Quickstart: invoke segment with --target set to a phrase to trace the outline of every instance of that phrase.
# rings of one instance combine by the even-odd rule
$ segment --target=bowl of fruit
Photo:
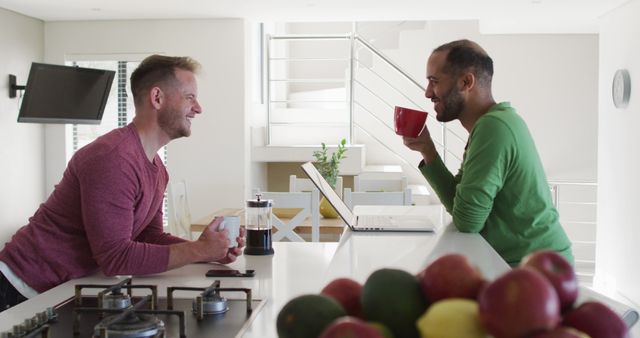
[[[415,276],[403,270],[386,268],[374,271],[363,284],[349,278],[341,278],[331,281],[317,294],[304,295],[291,299],[279,312],[276,325],[279,338],[344,338],[487,338],[629,338],[629,330],[622,318],[604,303],[593,300],[577,303],[579,288],[574,269],[562,256],[553,251],[537,251],[525,257],[519,265],[490,281],[463,255],[452,253],[437,258]]]

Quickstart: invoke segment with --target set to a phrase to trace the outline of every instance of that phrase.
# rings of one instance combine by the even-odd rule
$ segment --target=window
[[[135,114],[135,108],[133,104],[133,98],[131,94],[129,82],[130,75],[133,71],[138,66],[139,62],[126,61],[69,61],[65,64],[82,67],[104,69],[116,71],[116,75],[110,92],[101,123],[98,125],[72,125],[72,148],[74,152],[93,141],[98,137],[116,128],[125,126],[132,121]],[[163,203],[163,223],[165,227],[168,226],[168,197],[166,191]],[[164,164],[167,165],[167,150],[165,145],[159,152]]]

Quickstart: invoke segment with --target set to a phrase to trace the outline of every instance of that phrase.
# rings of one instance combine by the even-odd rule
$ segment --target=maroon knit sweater
[[[29,286],[41,293],[68,280],[89,275],[100,269],[106,275],[150,274],[166,271],[169,259],[169,244],[182,242],[183,240],[163,232],[162,217],[162,204],[164,192],[168,181],[168,174],[160,158],[156,155],[152,163],[147,159],[135,126],[129,125],[112,131],[79,150],[71,159],[61,181],[56,187],[45,203],[41,204],[27,225],[20,228],[0,253],[0,259]]]

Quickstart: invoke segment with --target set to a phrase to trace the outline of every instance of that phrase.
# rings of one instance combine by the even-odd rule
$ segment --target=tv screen
[[[22,103],[18,117],[18,122],[53,123],[99,124],[101,120],[115,74],[115,71],[38,63],[32,63]]]

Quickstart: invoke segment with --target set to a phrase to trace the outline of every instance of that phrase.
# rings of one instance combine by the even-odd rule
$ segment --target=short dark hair
[[[437,47],[433,52],[447,52],[446,63],[444,70],[448,73],[457,76],[465,72],[469,71],[473,73],[481,85],[490,85],[493,74],[493,61],[489,55],[476,43],[469,40],[464,39],[450,42]]]
[[[180,69],[186,70],[195,73],[199,70],[201,64],[189,57],[177,57],[165,56],[154,54],[144,59],[131,75],[131,89],[134,99],[134,103],[138,104],[144,92],[145,92],[155,85],[163,84],[170,85],[176,81],[175,70]]]

